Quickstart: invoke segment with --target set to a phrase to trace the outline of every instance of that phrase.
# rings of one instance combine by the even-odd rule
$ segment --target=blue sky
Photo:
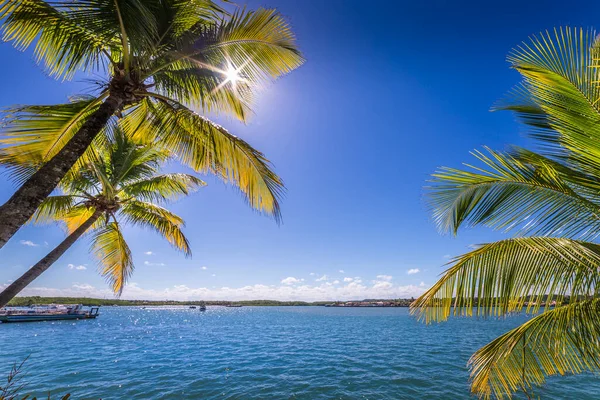
[[[188,221],[185,232],[192,243],[193,259],[185,259],[150,231],[126,229],[137,267],[123,298],[220,299],[272,298],[305,300],[416,296],[435,281],[449,255],[464,253],[469,245],[499,239],[505,235],[484,229],[462,230],[457,237],[439,235],[425,207],[423,186],[429,174],[442,165],[457,166],[472,159],[468,152],[486,145],[499,150],[510,144],[528,144],[510,113],[490,113],[488,108],[519,80],[518,74],[508,68],[505,58],[510,49],[532,34],[559,26],[595,26],[600,6],[594,3],[569,8],[558,2],[457,2],[273,0],[247,2],[249,8],[276,7],[289,19],[308,62],[261,93],[254,109],[256,114],[247,125],[223,118],[217,121],[268,155],[289,188],[283,206],[283,226],[252,211],[234,189],[208,177],[209,186],[171,207]],[[58,82],[45,76],[28,53],[20,53],[7,44],[0,44],[0,71],[4,77],[0,105],[60,103],[88,87],[80,82]],[[28,289],[28,294],[110,296],[107,285],[97,273],[94,257],[88,254],[88,241],[79,242]],[[0,285],[18,277],[64,237],[59,227],[25,227],[1,251]],[[5,201],[15,189],[4,175],[0,179],[0,201]]]

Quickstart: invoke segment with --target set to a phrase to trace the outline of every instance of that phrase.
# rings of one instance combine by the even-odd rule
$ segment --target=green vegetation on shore
[[[332,301],[320,301],[314,302],[292,301],[260,300],[234,301],[180,301],[168,300],[160,301],[138,300],[102,299],[80,297],[50,297],[31,296],[27,297],[15,297],[7,306],[21,306],[53,304],[82,304],[86,306],[110,306],[114,305],[121,306],[153,306],[176,305],[195,305],[202,303],[209,305],[225,306],[226,305],[261,306],[322,306],[326,304],[332,304]],[[393,301],[401,307],[408,307],[413,299],[396,299]],[[369,302],[383,301],[381,300],[371,300],[370,298]]]

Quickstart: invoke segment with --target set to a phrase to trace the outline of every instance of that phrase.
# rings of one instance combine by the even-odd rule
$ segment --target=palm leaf
[[[523,77],[523,83],[512,92],[507,99],[498,105],[497,109],[508,109],[514,111],[524,122],[532,127],[533,136],[542,142],[545,149],[554,155],[565,157],[579,169],[598,176],[600,169],[600,88],[597,84],[600,71],[592,67],[594,50],[597,45],[595,32],[591,30],[560,28],[551,33],[547,32],[531,38],[528,43],[524,43],[512,52],[509,57],[509,62]]]
[[[562,28],[533,37],[510,54],[509,61],[524,79],[495,109],[511,110],[517,115],[540,145],[543,154],[516,148],[507,154],[489,152],[490,156],[475,154],[485,167],[467,171],[445,168],[435,174],[430,200],[435,219],[442,230],[455,232],[463,224],[481,224],[506,230],[515,229],[522,235],[537,234],[546,237],[521,237],[484,245],[456,259],[438,282],[412,305],[412,312],[427,322],[445,320],[450,315],[499,315],[520,311],[527,301],[527,312],[539,313],[542,302],[556,302],[558,308],[548,309],[528,322],[498,338],[474,354],[470,361],[472,376],[472,391],[481,397],[510,398],[513,392],[524,391],[529,398],[532,387],[543,384],[548,375],[597,371],[600,364],[600,345],[599,302],[597,298],[600,258],[600,245],[573,239],[593,239],[600,233],[598,213],[600,181],[600,70],[597,66],[600,42],[592,30]],[[563,306],[569,297],[573,304]]]
[[[225,83],[225,75],[221,72],[196,66],[193,62],[180,62],[165,69],[156,72],[153,76],[157,94],[164,96],[193,107],[197,107],[207,114],[230,113],[244,122],[251,113],[251,105],[253,101],[253,92],[248,83],[242,81],[235,84]]]
[[[200,23],[183,35],[177,36],[177,42],[168,44],[168,51],[153,60],[148,76],[154,77],[158,94],[195,106],[199,106],[206,112],[230,111],[241,120],[245,120],[249,113],[254,87],[266,81],[270,81],[299,67],[304,62],[296,45],[294,36],[285,20],[274,10],[259,9],[253,12],[239,11],[215,24]],[[226,72],[229,67],[235,67],[242,79],[236,84],[227,82]]]
[[[45,106],[28,106],[14,107],[6,110],[7,116],[0,144],[2,148],[0,152],[0,163],[9,168],[17,180],[23,180],[28,177],[44,163],[54,157],[85,123],[87,117],[93,113],[99,106],[104,94],[97,98],[77,99],[70,103]],[[91,158],[93,150],[88,150],[80,160],[78,167]],[[106,139],[106,132],[96,136],[95,144],[99,144]]]
[[[253,82],[257,82],[263,79],[269,79],[276,78],[297,68],[304,62],[296,45],[294,35],[285,19],[274,9],[259,9],[254,11],[241,10],[233,14],[231,18],[223,19],[215,31],[215,40],[213,41],[203,38],[199,40],[210,43],[207,48],[209,54],[214,53],[233,64],[245,78]]]
[[[91,250],[99,259],[101,273],[111,285],[113,290],[117,295],[121,295],[128,278],[132,274],[134,266],[130,250],[123,236],[119,226],[116,222],[110,222],[104,226],[93,231]]]
[[[131,135],[155,142],[174,152],[179,160],[199,172],[215,174],[222,179],[238,187],[253,208],[260,211],[274,216],[276,220],[280,220],[280,211],[279,202],[284,190],[283,182],[272,170],[269,162],[264,155],[253,148],[246,142],[230,134],[226,129],[195,113],[186,107],[174,101],[169,102],[162,100],[158,102],[147,100],[137,109],[122,121],[124,129]]]
[[[72,210],[77,200],[75,196],[69,195],[54,195],[46,198],[40,205],[32,217],[30,221],[36,224],[39,224],[58,221]]]
[[[67,234],[71,234],[91,217],[92,217],[96,209],[82,204],[77,204],[72,207],[64,214],[60,213],[55,215],[55,218],[64,224]],[[106,220],[100,218],[91,226],[89,231],[93,231],[103,226]]]
[[[472,380],[472,391],[480,397],[489,398],[493,396],[498,399],[511,398],[511,393],[523,390],[529,393],[533,387],[544,383],[546,376],[579,373],[586,371],[599,372],[600,363],[600,298],[559,307],[545,312],[496,339],[476,352],[469,361]]]
[[[451,314],[471,316],[475,314],[479,316],[498,315],[521,311],[527,301],[527,312],[538,312],[542,303],[555,301],[560,304],[569,296],[581,296],[594,294],[600,280],[596,266],[600,264],[600,245],[593,243],[560,238],[540,237],[528,237],[504,240],[483,245],[472,251],[453,260],[452,265],[434,285],[411,305],[411,312],[426,322],[446,320]]]
[[[111,140],[102,152],[102,160],[95,163],[106,169],[107,178],[110,186],[117,187],[121,187],[133,182],[152,177],[156,175],[160,168],[161,164],[168,160],[172,155],[171,151],[154,143],[137,141],[127,136],[125,132],[118,128],[113,129]]]
[[[206,185],[206,183],[192,175],[180,173],[173,173],[154,176],[150,178],[136,181],[122,188],[125,197],[129,196],[134,197],[143,201],[158,202],[163,202],[176,199],[181,196],[185,196],[197,190],[201,187]]]
[[[519,229],[522,234],[553,235],[572,237],[592,238],[600,234],[600,209],[596,202],[599,197],[588,197],[589,189],[584,193],[576,191],[583,183],[583,174],[571,173],[568,167],[549,162],[544,162],[540,155],[535,163],[533,153],[519,158],[487,149],[489,156],[479,152],[474,153],[475,157],[485,165],[487,169],[472,167],[472,171],[444,168],[433,174],[433,184],[430,188],[429,199],[435,221],[442,231],[451,231],[455,234],[460,226],[466,224],[474,225],[481,224],[503,230]],[[580,179],[567,179],[571,175]]]
[[[181,230],[184,224],[183,220],[180,217],[169,211],[152,203],[135,200],[129,200],[120,211],[124,221],[133,225],[154,230],[161,235],[175,248],[185,253],[186,256],[191,256],[191,250],[187,239]]]
[[[58,2],[54,2],[59,8],[54,7],[51,2],[39,0],[2,0],[0,4],[0,19],[4,20],[2,24],[3,41],[12,42],[15,47],[23,50],[28,48],[35,40],[35,56],[39,62],[44,62],[50,75],[66,78],[71,78],[78,69],[97,69],[104,68],[107,60],[104,56],[118,45],[114,34],[107,29],[107,24],[91,23],[84,23],[94,19],[76,13],[72,10],[76,3],[72,2],[68,4]]]
[[[195,27],[212,24],[219,16],[227,14],[225,10],[214,2],[210,0],[197,0],[193,1],[183,0],[162,1],[162,6],[156,14],[160,39],[156,46],[158,47],[177,43],[180,38]]]

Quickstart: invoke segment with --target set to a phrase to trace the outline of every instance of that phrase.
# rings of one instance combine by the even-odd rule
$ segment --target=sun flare
[[[239,74],[239,70],[235,68],[232,64],[229,64],[226,71],[224,73],[226,78],[226,82],[230,82],[234,85],[235,85],[237,81],[241,80],[241,78]]]

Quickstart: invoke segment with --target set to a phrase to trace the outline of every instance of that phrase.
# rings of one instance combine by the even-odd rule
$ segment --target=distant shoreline
[[[15,297],[7,306],[22,306],[56,304],[82,304],[85,306],[187,306],[202,304],[209,306],[223,306],[230,305],[253,306],[311,306],[348,307],[408,307],[414,299],[371,299],[347,301],[317,301],[313,302],[295,301],[257,300],[231,301],[222,300],[216,301],[201,300],[187,301],[178,301],[166,300],[162,301],[152,300],[133,300],[111,299],[104,299],[81,297],[51,297],[28,296],[24,297]]]

